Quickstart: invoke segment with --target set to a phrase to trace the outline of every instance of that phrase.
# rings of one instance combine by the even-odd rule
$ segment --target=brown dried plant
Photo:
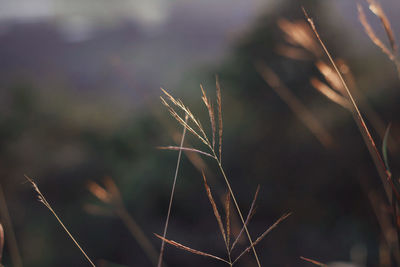
[[[386,195],[386,199],[393,211],[393,221],[397,222],[399,218],[398,215],[398,208],[400,201],[400,191],[397,182],[392,177],[391,173],[388,168],[387,161],[383,159],[369,130],[353,96],[339,68],[321,38],[312,19],[308,15],[304,8],[303,9],[304,15],[314,33],[315,36],[324,51],[337,75],[345,91],[347,97],[351,105],[351,112],[375,165],[382,182]],[[398,251],[392,251],[398,264],[400,263],[399,258],[395,255],[398,255]],[[397,233],[399,236],[400,227],[398,227],[397,223],[394,223],[397,229]],[[398,248],[399,239],[395,236],[390,237],[396,239],[397,247]],[[385,148],[385,145],[387,138],[385,138],[383,147]],[[385,149],[383,155],[386,159]],[[387,241],[390,247],[390,240]],[[377,215],[379,220],[380,216]],[[377,211],[376,214],[380,214]]]
[[[230,239],[227,235],[230,230],[229,218],[226,218],[226,229],[224,228],[221,217],[216,207],[215,202],[212,197],[211,192],[206,182],[204,174],[203,175],[208,197],[213,207],[214,214],[216,218],[227,249],[228,257],[228,261],[212,255],[211,258],[219,259],[231,265],[248,251],[252,250],[258,266],[261,266],[257,253],[254,247],[262,238],[253,242],[248,229],[247,224],[240,209],[228,178],[222,166],[222,135],[223,131],[222,112],[222,106],[221,89],[219,81],[217,76],[216,85],[217,113],[216,117],[211,101],[207,96],[203,87],[201,85],[202,99],[207,109],[211,127],[211,141],[200,122],[183,102],[174,98],[173,96],[163,89],[161,89],[166,97],[160,97],[162,102],[168,109],[171,115],[186,129],[196,137],[208,148],[209,152],[193,148],[180,146],[180,147],[175,146],[159,147],[163,149],[193,152],[213,158],[215,160],[222,175],[230,196],[234,204],[235,208],[243,226],[243,230],[246,234],[249,241],[250,245],[237,259],[232,261],[231,256]],[[164,237],[161,237],[162,240],[182,249],[188,248],[174,241],[169,240]],[[183,113],[188,119],[184,120],[178,111]],[[211,255],[210,254],[198,251],[198,255]],[[215,145],[218,144],[218,151]],[[217,133],[218,128],[218,138],[216,137]]]
[[[225,225],[220,212],[219,211],[211,190],[210,186],[208,185],[206,177],[203,172],[203,180],[207,196],[212,207],[214,216],[216,219],[227,253],[227,259],[215,255],[191,248],[187,246],[172,240],[167,239],[159,235],[155,234],[155,236],[159,238],[165,242],[175,247],[194,254],[203,256],[215,259],[223,262],[231,266],[238,262],[238,260],[256,246],[259,242],[265,238],[267,234],[271,231],[280,223],[284,220],[292,214],[288,213],[282,216],[271,226],[265,231],[249,246],[243,250],[234,258],[232,253],[242,234],[245,226],[243,226],[240,232],[235,238],[234,242],[230,244],[231,231],[230,230],[230,216],[232,215],[229,210],[230,208],[230,199],[231,195],[228,193],[224,202],[225,210]],[[259,190],[259,186],[258,186],[254,197],[245,223],[246,227],[249,223],[251,218],[254,213],[254,208],[256,200]]]
[[[96,214],[113,214],[120,218],[125,225],[141,247],[147,256],[154,266],[157,266],[158,258],[158,254],[150,241],[134,218],[130,214],[126,208],[123,201],[121,194],[116,184],[110,177],[106,177],[103,181],[104,187],[100,186],[98,183],[91,181],[88,182],[87,187],[90,192],[97,198],[109,207],[105,208],[97,205],[86,206],[86,210],[91,213]]]
[[[310,78],[310,83],[314,88],[333,102],[341,106],[351,112],[351,104],[349,100],[345,89],[333,67],[330,66],[321,59],[320,59],[314,64],[324,77],[328,84],[325,83],[314,77]],[[377,112],[369,104],[365,95],[357,87],[354,76],[346,62],[342,58],[335,61],[348,86],[351,90],[353,97],[356,101],[362,112],[364,112],[366,118],[373,128],[378,134],[381,139],[384,139],[386,128],[385,123]],[[389,137],[391,146],[388,148],[394,152],[397,148],[397,143],[393,139]]]
[[[391,178],[373,138],[355,101],[351,92],[340,71],[328,50],[320,37],[313,21],[308,15],[304,9],[303,9],[305,16],[311,27],[316,37],[327,56],[339,78],[344,88],[348,98],[351,104],[351,108],[352,114],[356,123],[359,128],[359,130],[362,135],[377,168],[382,180],[387,196],[391,199],[392,192],[393,186],[390,182]]]
[[[358,89],[356,85],[355,80],[347,64],[342,59],[334,60],[321,39],[312,20],[303,9],[307,21],[309,25],[308,29],[304,29],[304,22],[290,22],[282,19],[278,21],[278,25],[285,34],[286,40],[290,45],[285,48],[288,53],[283,53],[284,49],[280,48],[281,54],[293,59],[306,59],[305,55],[313,55],[316,61],[315,65],[327,82],[327,84],[314,77],[310,79],[312,86],[329,99],[350,111],[357,125],[377,169],[385,190],[386,195],[392,209],[391,215],[394,219],[390,220],[385,217],[390,215],[381,212],[374,206],[374,210],[380,222],[384,221],[389,222],[394,221],[394,225],[397,229],[397,235],[400,236],[400,227],[396,221],[399,221],[398,210],[400,199],[400,188],[396,180],[392,179],[392,176],[386,163],[386,157],[383,159],[367,126],[361,113],[360,109],[365,112],[366,116],[374,129],[384,141],[384,152],[387,148],[386,144],[390,138],[384,122],[368,103],[367,99]],[[367,21],[366,17],[361,5],[358,5],[359,18],[365,30],[370,38],[395,64],[400,77],[400,68],[399,59],[397,54],[398,50],[394,35],[388,19],[380,5],[374,0],[367,0],[370,10],[379,18],[388,37],[390,45],[390,48],[385,45],[383,41],[378,38]],[[278,92],[285,101],[294,110],[299,109],[302,105],[288,89],[282,86],[279,79],[273,76],[274,73],[270,70],[265,71],[265,66],[263,73],[259,70],[263,75],[264,79]],[[388,245],[396,259],[399,263],[398,257],[399,237],[394,237],[389,240],[387,233],[389,229],[393,229],[393,225],[388,227],[386,222],[385,226],[381,226]],[[389,150],[395,151],[396,147],[396,143],[391,140]],[[305,119],[307,116],[299,116],[306,125],[309,125]],[[323,53],[327,56],[328,64],[322,56]],[[295,50],[289,50],[291,44]],[[320,47],[314,48],[318,42]]]
[[[308,27],[307,23],[303,21],[297,21],[291,22],[285,19],[279,19],[277,23],[279,27],[285,35],[288,45],[279,45],[277,51],[280,55],[297,60],[312,60],[316,61],[315,65],[327,82],[327,84],[315,77],[311,77],[310,82],[313,87],[324,96],[335,103],[345,108],[350,110],[350,103],[347,97],[347,93],[335,71],[323,57],[324,53],[323,49],[319,46],[318,42],[314,37],[312,29]],[[335,61],[346,81],[352,89],[353,96],[358,102],[360,109],[365,113],[366,117],[382,139],[386,128],[385,124],[378,114],[373,109],[364,95],[355,85],[354,78],[348,66],[344,60],[339,59]],[[391,139],[391,145],[390,150],[396,150],[396,143]],[[291,98],[296,98],[296,103],[301,101],[290,92],[288,93],[294,96]],[[315,119],[315,122],[322,126],[322,123]],[[302,118],[303,123],[307,118]],[[306,106],[300,103],[306,110]],[[289,105],[291,102],[284,101]]]
[[[27,180],[32,186],[34,190],[37,194],[38,199],[53,215],[57,220],[60,225],[61,225],[63,229],[78,248],[84,256],[91,266],[95,267],[95,265],[84,250],[82,248],[77,241],[66,227],[62,221],[53,209],[42,193],[39,189],[36,183],[29,177],[25,175],[25,177]]]
[[[398,74],[400,79],[400,62],[398,54],[398,48],[392,28],[390,22],[380,4],[374,0],[366,0],[369,6],[370,11],[377,17],[378,17],[381,22],[382,26],[384,29],[390,44],[390,49],[375,33],[375,32],[369,23],[366,17],[363,7],[359,4],[357,4],[359,19],[364,29],[368,36],[375,45],[381,49],[383,53],[387,55],[390,60],[395,64]]]

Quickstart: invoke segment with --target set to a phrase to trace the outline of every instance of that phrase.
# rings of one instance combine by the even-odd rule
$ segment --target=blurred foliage
[[[271,266],[307,266],[298,256],[315,257],[324,261],[349,261],[352,248],[365,247],[368,252],[368,265],[377,265],[380,236],[379,227],[366,197],[359,184],[360,179],[368,179],[372,187],[379,187],[379,179],[366,149],[350,115],[318,94],[309,84],[309,77],[318,74],[312,62],[298,62],[274,54],[276,44],[284,41],[275,23],[280,16],[295,19],[303,18],[299,8],[288,4],[277,14],[261,16],[252,30],[238,40],[235,49],[223,63],[214,69],[208,67],[182,82],[182,87],[173,90],[175,96],[181,96],[207,126],[207,113],[200,100],[199,81],[203,82],[210,95],[214,96],[214,73],[218,74],[222,82],[224,123],[223,163],[238,195],[243,210],[247,210],[258,183],[262,187],[256,215],[249,227],[254,235],[260,233],[285,212],[293,211],[294,215],[272,232],[258,247],[263,264]],[[91,257],[129,266],[149,266],[150,263],[122,223],[114,216],[93,216],[82,209],[85,204],[97,202],[86,189],[87,180],[100,180],[105,176],[114,177],[128,208],[157,248],[160,241],[153,237],[152,232],[160,233],[164,222],[177,153],[157,150],[157,146],[175,144],[172,137],[182,130],[156,99],[136,109],[128,116],[117,119],[118,103],[107,103],[112,107],[94,106],[99,112],[85,114],[85,109],[76,109],[74,99],[58,97],[41,96],[31,83],[9,86],[2,97],[0,121],[0,155],[2,184],[6,189],[6,196],[24,261],[27,266],[85,266],[84,260],[51,215],[34,200],[34,194],[24,182],[23,173],[32,176],[55,209]],[[200,174],[184,156],[168,236],[197,248],[205,248],[217,255],[225,255],[223,246],[218,245],[217,227],[202,185]],[[256,60],[264,61],[277,72],[287,85],[316,115],[335,137],[336,146],[331,150],[324,149],[281,100],[264,82],[253,67]],[[387,121],[392,121],[394,137],[399,134],[398,101],[398,82],[388,81],[380,87],[390,93],[372,93],[371,102]],[[165,257],[168,266],[220,266],[217,263],[167,247]],[[222,195],[225,189],[213,163],[205,159],[208,164],[212,189]],[[332,44],[334,54],[341,54],[346,41],[341,39]],[[335,36],[337,29],[323,28],[324,36]],[[308,1],[314,13],[318,14],[318,1]],[[5,265],[11,267],[7,249],[3,252]],[[362,59],[353,59],[352,65],[359,66]],[[189,143],[198,145],[193,138],[188,137]],[[247,257],[243,263],[251,262],[251,258]],[[120,266],[104,263],[104,266]]]

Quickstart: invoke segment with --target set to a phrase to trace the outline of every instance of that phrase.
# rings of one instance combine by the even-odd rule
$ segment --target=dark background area
[[[84,205],[101,203],[87,189],[88,180],[99,182],[106,176],[111,176],[120,190],[127,209],[158,251],[161,242],[152,233],[162,234],[178,152],[158,150],[158,146],[175,145],[174,136],[179,136],[182,130],[159,101],[161,86],[185,102],[208,129],[207,111],[201,101],[200,83],[215,100],[215,75],[219,76],[222,87],[224,130],[222,161],[242,209],[246,214],[257,186],[261,185],[256,214],[248,227],[255,238],[286,212],[294,212],[256,247],[263,266],[311,266],[298,257],[303,256],[326,262],[351,262],[357,252],[366,253],[365,266],[378,266],[382,234],[368,199],[359,182],[381,191],[379,177],[350,113],[323,97],[309,83],[309,78],[319,74],[313,62],[288,59],[277,54],[275,47],[286,41],[276,22],[280,18],[295,20],[304,19],[300,6],[304,5],[312,16],[333,55],[345,59],[354,73],[359,88],[386,123],[392,122],[392,138],[399,141],[399,83],[394,66],[370,41],[357,20],[356,2],[350,1],[284,1],[263,3],[255,0],[247,4],[207,1],[203,3],[177,1],[168,5],[155,1],[148,7],[132,1],[123,2],[118,9],[105,2],[95,3],[86,0],[81,6],[63,4],[52,6],[54,13],[45,13],[46,1],[37,1],[38,14],[22,0],[12,4],[5,1],[0,23],[0,177],[24,266],[87,266],[85,260],[47,209],[36,200],[35,193],[25,179],[24,174],[34,178],[44,195],[89,255],[101,266],[151,266],[151,262],[118,217],[89,214]],[[184,154],[181,163],[168,237],[191,247],[224,257],[226,252],[202,182],[201,174]],[[334,136],[334,147],[326,150],[258,74],[254,66],[255,61],[265,61]],[[222,266],[220,262],[185,252],[167,245],[164,258],[168,266]],[[219,204],[227,189],[214,161],[204,158],[210,185]],[[394,1],[381,1],[397,33],[400,26],[396,12],[400,6]],[[237,266],[256,266],[250,253]],[[391,153],[392,172],[395,176],[399,153]],[[202,148],[200,143],[188,133],[187,144]],[[4,254],[4,266],[12,266],[7,245]],[[383,34],[377,19],[369,15],[379,34]],[[379,146],[383,141],[373,132]]]

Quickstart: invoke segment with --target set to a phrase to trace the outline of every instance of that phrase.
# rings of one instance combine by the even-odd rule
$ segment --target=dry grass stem
[[[372,126],[379,135],[379,137],[383,139],[386,126],[382,119],[380,117],[369,104],[367,99],[361,91],[357,88],[354,77],[348,65],[341,58],[335,61],[346,82],[349,88],[352,88],[352,96],[358,101],[358,105],[363,112],[365,113],[366,117]],[[318,81],[311,81],[311,84],[319,91],[331,100],[351,111],[351,105],[348,99],[347,94],[335,70],[322,61],[321,60],[316,63],[316,66],[331,86],[331,88],[327,88],[323,85],[318,83]],[[396,144],[392,138],[390,150],[394,152],[397,148]],[[333,89],[341,95],[337,95],[332,90]],[[343,105],[346,101],[347,104]]]
[[[218,112],[219,124],[219,156],[215,149],[212,146],[199,121],[194,123],[199,126],[200,134],[195,131],[186,123],[182,119],[173,108],[171,108],[167,102],[161,97],[161,100],[165,106],[169,109],[173,117],[190,131],[196,136],[205,144],[206,144],[214,158],[224,179],[226,185],[230,193],[237,212],[243,225],[248,239],[250,244],[253,244],[253,242],[247,227],[244,220],[243,215],[238,204],[228,178],[222,166],[221,160],[222,144],[222,110],[221,91],[219,82],[217,77],[216,85],[217,89],[216,91],[217,97]],[[164,90],[163,91],[164,93],[173,104],[182,110],[193,120],[195,120],[193,114],[190,113],[189,109],[185,107],[181,101],[176,100],[169,94]],[[252,247],[253,254],[257,263],[257,266],[261,267],[261,265],[256,251],[254,247]]]
[[[221,88],[218,76],[216,76],[216,92],[217,98],[218,116],[218,125],[219,133],[218,131],[219,139],[219,161],[221,161],[222,157],[222,139],[223,129],[222,110],[222,105]]]
[[[57,220],[64,230],[81,252],[90,264],[90,265],[95,267],[95,265],[93,262],[79,244],[69,231],[61,220],[48,202],[44,196],[39,189],[37,185],[32,179],[25,175],[25,177],[32,186],[35,191],[38,195],[38,199],[53,215]]]
[[[369,4],[369,9],[379,18],[386,33],[393,52],[396,53],[398,48],[396,43],[394,34],[389,21],[387,17],[380,4],[374,0],[366,0]]]
[[[207,196],[213,209],[214,215],[218,223],[219,229],[220,227],[220,231],[226,246],[228,247],[227,242],[227,240],[224,228],[222,221],[222,219],[219,212],[213,197],[212,194],[211,190],[208,184],[205,176],[204,173],[202,173],[204,184],[206,190]]]
[[[312,19],[308,15],[304,8],[303,9],[304,14],[308,22],[316,37],[336,72],[343,86],[350,101],[352,107],[351,111],[354,118],[367,146],[367,147],[377,169],[383,184],[386,193],[390,202],[391,200],[392,190],[396,192],[391,178],[386,169],[382,159],[368,128],[367,127],[358,107],[342,75],[332,57],[319,35],[319,34]]]
[[[170,217],[172,206],[175,191],[176,183],[178,175],[181,159],[182,154],[182,150],[185,138],[186,132],[186,127],[183,127],[178,156],[175,171],[170,197],[169,203],[166,220],[165,223],[163,233],[163,237],[160,250],[157,266],[160,267],[162,266],[162,260],[165,247],[165,240],[168,228]],[[186,123],[188,119],[188,115],[186,115],[185,120]]]
[[[328,267],[328,265],[326,264],[324,264],[315,260],[311,259],[301,256],[300,255],[300,259],[304,260],[305,261],[309,262],[315,265],[323,267]]]
[[[400,79],[400,62],[397,56],[398,49],[392,29],[389,21],[382,8],[376,1],[372,0],[366,0],[369,4],[369,9],[379,18],[386,33],[388,37],[391,49],[388,48],[381,39],[378,38],[371,26],[367,21],[366,16],[362,7],[360,4],[357,4],[359,19],[364,29],[368,36],[375,45],[381,49],[383,53],[387,55],[390,60],[394,62]]]
[[[382,50],[382,52],[386,54],[389,58],[390,60],[394,60],[395,59],[395,55],[389,49],[376,35],[374,31],[369,23],[366,18],[366,16],[362,7],[360,4],[357,4],[359,19],[365,31],[373,43]]]
[[[285,220],[288,217],[293,213],[287,213],[289,214],[285,214],[282,216],[271,226],[262,234],[258,237],[252,245],[244,250],[233,262],[234,264],[238,260],[245,254],[249,252],[251,248],[255,246],[270,232],[275,228],[279,225],[278,224]]]
[[[325,148],[330,148],[333,146],[333,138],[330,134],[322,125],[310,110],[288,89],[274,72],[268,66],[260,62],[256,64],[257,70],[265,81],[280,97],[298,117],[308,128]]]
[[[10,252],[11,261],[14,267],[21,267],[23,266],[22,259],[19,249],[15,233],[13,226],[5,197],[2,187],[0,183],[0,214],[3,225],[4,223],[4,227],[3,232],[4,230],[7,237],[7,243],[9,254]],[[3,233],[3,239],[2,241],[4,242],[4,231]],[[1,260],[0,263],[1,265]]]
[[[154,235],[169,244],[175,246],[175,247],[191,253],[207,257],[211,258],[230,264],[229,262],[221,258],[214,255],[197,250],[191,248],[183,245],[175,241],[166,239],[159,235],[156,234]]]
[[[156,148],[159,148],[157,149],[169,150],[180,151],[180,150],[188,152],[193,152],[201,154],[209,157],[214,158],[214,156],[206,152],[193,148],[186,147],[170,146],[161,146]]]
[[[331,88],[327,85],[316,78],[315,79],[314,77],[310,79],[310,82],[315,89],[316,89],[322,94],[335,103],[347,109],[351,109],[349,101],[341,95],[337,93]]]
[[[352,88],[352,93],[356,100],[358,100],[358,104],[363,112],[365,113],[367,119],[378,134],[381,139],[383,139],[386,128],[386,123],[382,119],[378,113],[374,110],[368,102],[368,100],[364,94],[359,90],[356,84],[354,76],[351,71],[349,67],[345,61],[341,59],[337,59],[336,63],[340,71],[344,77],[344,79],[350,88]],[[390,150],[394,151],[397,149],[397,145],[391,137],[390,142],[391,145]]]
[[[258,185],[252,201],[247,217],[245,223],[245,225],[248,225],[254,213],[255,207],[255,203],[259,193],[260,187],[260,185]],[[236,238],[232,244],[231,249],[230,247],[231,252],[235,247],[238,242],[244,231],[244,227],[243,225],[239,233]]]
[[[229,181],[226,175],[221,163],[218,159],[215,153],[214,154],[216,159],[220,170],[222,174],[228,189],[231,195],[234,204],[242,224],[247,237],[250,244],[253,244],[253,242],[247,226],[242,213],[238,204],[235,196],[232,189]],[[261,267],[261,264],[259,260],[258,255],[256,251],[254,246],[251,246],[256,262],[258,267]]]
[[[337,64],[342,73],[346,76],[346,80],[347,82],[353,90],[353,94],[359,102],[359,105],[366,115],[371,124],[379,134],[382,139],[383,137],[385,126],[382,120],[376,112],[371,107],[366,99],[361,92],[359,92],[355,86],[353,77],[347,65],[343,60],[337,60]],[[303,28],[302,23],[296,22],[292,22],[282,19],[278,21],[278,25],[285,34],[287,41],[293,45],[300,45],[304,50],[308,50],[307,46],[303,42],[310,43],[310,41],[305,41],[301,42],[296,40],[303,40],[313,39],[315,44],[318,45],[313,36],[313,31],[308,26],[306,31]],[[326,79],[331,88],[335,90],[344,97],[347,98],[347,93],[334,69],[319,59],[316,64],[316,66]],[[317,84],[317,82],[313,80],[313,86],[328,98],[340,105],[345,103],[342,98],[321,84]],[[296,59],[302,59],[300,52],[302,50],[295,47],[288,46],[281,49],[281,52],[285,52],[284,56]],[[314,53],[315,57],[318,59],[322,56],[322,49],[318,49],[318,53]],[[393,151],[396,150],[395,142],[391,142],[392,146],[389,148]],[[295,50],[301,50],[293,53],[287,48],[291,48]],[[382,17],[384,17],[383,21],[388,21],[384,15]],[[307,36],[302,38],[298,36]],[[289,56],[292,54],[296,54],[293,56]],[[386,23],[383,24],[391,26]],[[391,27],[384,27],[389,29]],[[393,36],[393,34],[389,34],[388,35]]]

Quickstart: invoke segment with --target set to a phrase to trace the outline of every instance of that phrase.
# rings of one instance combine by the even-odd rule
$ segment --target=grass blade
[[[382,153],[385,165],[387,170],[391,173],[390,171],[388,159],[388,153],[387,149],[388,147],[387,145],[389,137],[390,127],[391,129],[391,124],[389,124],[385,132],[384,139],[383,137],[382,149]]]

